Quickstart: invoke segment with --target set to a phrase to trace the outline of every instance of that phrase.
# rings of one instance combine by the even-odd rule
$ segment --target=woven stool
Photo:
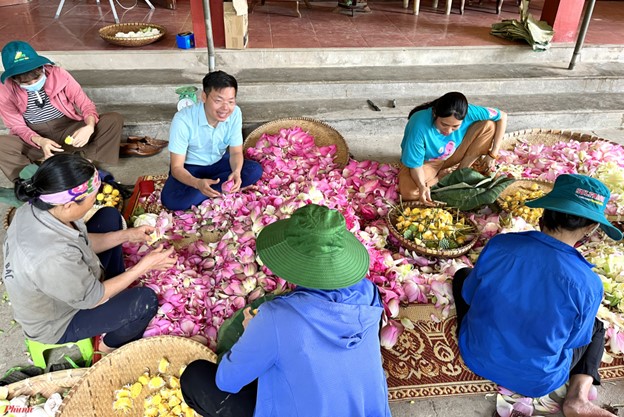
[[[94,352],[93,346],[91,338],[88,338],[73,342],[62,344],[46,344],[27,339],[25,342],[29,353],[33,361],[34,365],[40,368],[46,369],[48,365],[47,363],[46,352],[63,347],[70,347],[75,345],[79,348],[82,358],[85,362],[85,366],[90,366],[93,358]]]

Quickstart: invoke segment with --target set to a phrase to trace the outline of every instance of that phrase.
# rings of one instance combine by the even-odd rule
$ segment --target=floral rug
[[[400,335],[396,344],[391,348],[382,350],[384,366],[387,374],[390,401],[402,401],[427,398],[497,393],[497,385],[474,374],[466,366],[460,356],[456,336],[456,317],[453,311],[445,320],[431,304],[422,305],[412,305],[401,309],[400,316],[409,318],[414,325],[414,329],[405,329]],[[600,373],[603,381],[624,379],[624,355],[619,355],[610,364],[602,363]]]

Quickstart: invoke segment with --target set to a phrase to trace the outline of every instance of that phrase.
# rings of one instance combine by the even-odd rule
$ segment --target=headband
[[[39,199],[44,202],[49,204],[62,205],[74,201],[78,202],[86,198],[92,194],[98,192],[100,185],[100,176],[96,168],[94,175],[88,181],[69,190],[67,190],[49,194],[43,194],[39,196]]]

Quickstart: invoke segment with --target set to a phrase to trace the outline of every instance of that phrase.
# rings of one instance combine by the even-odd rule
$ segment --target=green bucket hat
[[[607,203],[610,197],[610,191],[603,183],[596,179],[587,176],[575,174],[563,174],[556,178],[553,190],[544,196],[524,204],[532,208],[542,208],[574,215],[592,220],[600,224],[601,229],[613,240],[621,240],[623,236],[621,231],[612,225],[605,217],[604,212]]]
[[[3,84],[7,78],[28,72],[39,67],[49,64],[53,65],[54,63],[47,58],[40,55],[26,42],[20,41],[11,41],[2,48],[2,63],[5,70],[0,77],[0,80]]]
[[[309,288],[330,290],[348,287],[360,281],[368,271],[370,261],[368,251],[346,227],[345,219],[340,212],[316,205],[310,204],[296,210],[289,219],[280,220],[265,227],[258,236],[256,242],[257,252],[261,260],[273,273],[291,283]]]

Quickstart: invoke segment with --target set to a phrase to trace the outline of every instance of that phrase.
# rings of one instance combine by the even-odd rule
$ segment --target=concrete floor
[[[495,396],[474,396],[445,398],[437,399],[426,399],[409,402],[396,402],[391,404],[392,413],[394,417],[491,417],[495,409]],[[0,375],[13,366],[28,363],[22,333],[20,327],[12,322],[12,313],[9,303],[2,301],[0,305],[0,369]],[[140,175],[166,173],[168,168],[168,155],[165,151],[160,154],[149,158],[134,158],[122,159],[119,165],[114,167],[107,167],[115,176],[118,181],[127,184],[133,184]],[[624,404],[624,381],[604,383],[599,389],[598,404]],[[595,135],[624,144],[624,130],[611,129],[591,131]],[[7,207],[0,204],[0,216],[4,217]],[[0,186],[7,186],[9,182],[4,178],[0,178]],[[5,232],[4,228],[0,228],[0,240],[4,239]],[[5,293],[4,285],[0,282],[0,295]],[[624,409],[620,409],[619,416],[624,416]]]

